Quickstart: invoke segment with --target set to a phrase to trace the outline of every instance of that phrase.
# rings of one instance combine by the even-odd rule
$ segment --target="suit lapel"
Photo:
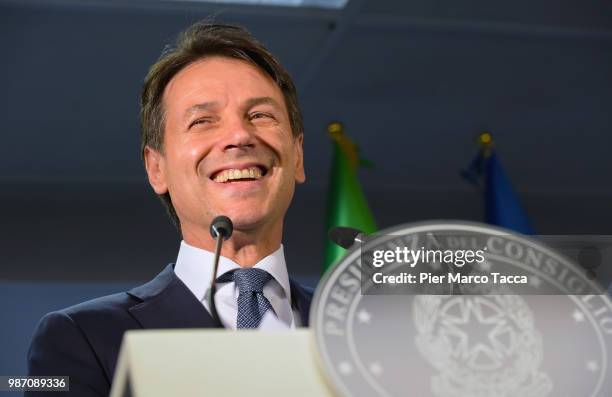
[[[128,293],[142,301],[129,309],[130,314],[146,329],[173,328],[211,328],[220,327],[220,324],[216,323],[204,307],[184,284],[175,274],[172,265],[168,265],[157,277],[145,284],[128,291]]]
[[[313,294],[312,290],[308,288],[301,287],[298,283],[290,279],[290,286],[292,305],[300,312],[301,327],[309,327],[309,318],[310,306]]]

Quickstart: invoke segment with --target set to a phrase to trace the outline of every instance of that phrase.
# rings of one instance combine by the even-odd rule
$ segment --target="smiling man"
[[[173,49],[166,51],[150,70],[143,87],[141,105],[141,150],[148,178],[154,191],[161,197],[183,238],[176,262],[169,265],[151,281],[127,292],[101,298],[48,314],[42,319],[34,335],[28,356],[29,376],[65,375],[70,377],[70,392],[60,395],[91,396],[108,396],[123,333],[130,329],[179,328],[267,328],[307,326],[311,293],[289,279],[282,246],[283,220],[294,193],[295,185],[305,180],[302,145],[303,128],[294,85],[289,75],[276,59],[246,31],[234,26],[197,23],[184,32]],[[211,317],[206,299],[212,275],[214,243],[209,231],[211,220],[219,215],[227,215],[234,223],[233,237],[224,243],[217,278],[218,288],[214,298],[221,323]]]

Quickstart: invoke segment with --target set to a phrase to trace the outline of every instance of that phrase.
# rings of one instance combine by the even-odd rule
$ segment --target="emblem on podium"
[[[549,246],[544,239],[529,237],[492,226],[465,222],[432,222],[403,225],[385,230],[352,247],[341,261],[324,276],[317,289],[311,310],[311,321],[322,368],[337,394],[344,396],[429,396],[442,397],[581,396],[600,397],[612,395],[612,373],[610,360],[612,353],[612,305],[604,285],[586,269],[559,249]],[[472,262],[457,264],[457,258],[475,258]]]

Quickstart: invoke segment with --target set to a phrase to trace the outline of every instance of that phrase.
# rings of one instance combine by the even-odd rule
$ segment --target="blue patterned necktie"
[[[239,290],[238,303],[237,320],[236,325],[238,329],[243,328],[257,328],[268,309],[271,309],[271,305],[267,298],[263,295],[263,288],[266,283],[272,279],[272,276],[264,270],[253,268],[242,268],[234,271],[226,273],[217,278],[217,282],[234,282]]]

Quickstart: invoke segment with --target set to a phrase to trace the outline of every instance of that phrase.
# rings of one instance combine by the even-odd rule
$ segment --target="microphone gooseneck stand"
[[[214,299],[214,296],[216,292],[216,280],[220,255],[223,242],[231,237],[233,230],[233,225],[231,220],[225,216],[221,215],[214,218],[210,226],[210,231],[211,235],[216,241],[211,282],[208,295],[208,305],[211,315],[216,323],[222,326],[216,307]]]

